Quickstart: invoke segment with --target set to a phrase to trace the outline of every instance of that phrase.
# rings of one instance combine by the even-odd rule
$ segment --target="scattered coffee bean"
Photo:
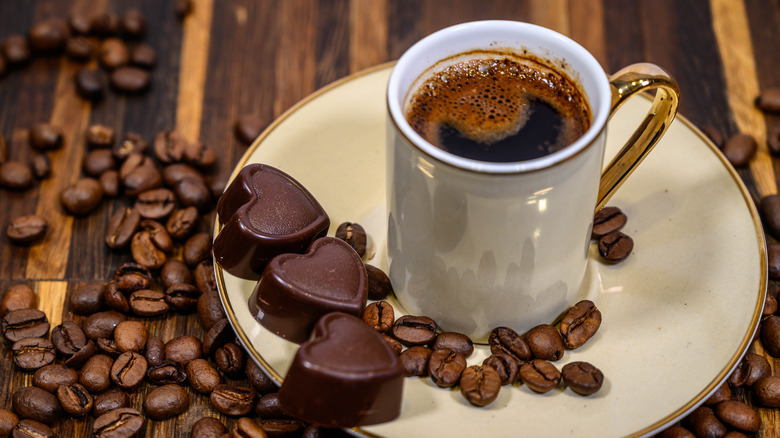
[[[368,279],[368,299],[373,300],[383,300],[394,291],[387,275],[382,270],[371,265],[365,265]]]
[[[269,436],[269,429],[258,423],[253,419],[246,417],[242,417],[237,420],[233,432],[229,435],[249,438],[264,438]],[[289,436],[285,434],[280,436]],[[296,434],[292,436],[297,436],[297,432]]]
[[[86,345],[87,341],[86,335],[79,325],[72,321],[64,321],[54,328],[51,333],[51,339],[57,352],[66,357],[70,357]]]
[[[253,114],[247,114],[239,117],[236,122],[234,128],[235,135],[239,141],[247,145],[251,144],[260,134],[265,127],[265,123],[261,117]]]
[[[96,341],[96,344],[98,352],[109,356],[114,359],[120,356],[121,352],[113,339],[101,338]]]
[[[146,191],[139,194],[134,205],[135,210],[144,218],[159,219],[166,217],[172,212],[175,207],[175,196],[173,192],[165,188],[159,188]]]
[[[17,423],[12,432],[12,438],[55,438],[56,436],[50,427],[40,422],[29,419],[23,419]]]
[[[79,372],[79,382],[92,393],[97,393],[102,392],[109,388],[111,381],[110,375],[114,360],[110,356],[103,354],[96,354],[88,359]]]
[[[90,20],[88,16],[84,14],[73,13],[68,16],[67,23],[70,30],[73,35],[86,35],[90,33],[91,29],[91,24]]]
[[[148,144],[140,134],[133,132],[127,132],[124,136],[122,141],[115,145],[112,150],[116,158],[120,160],[124,160],[132,154],[137,154],[140,156],[145,153],[148,148]]]
[[[711,408],[702,406],[696,409],[683,420],[683,425],[696,436],[722,436],[726,434],[727,430],[725,426],[720,422]]]
[[[125,407],[112,410],[96,418],[92,427],[92,432],[96,438],[130,438],[135,436],[144,428],[145,420],[139,411],[128,407]]]
[[[724,141],[723,136],[720,131],[716,128],[710,125],[702,127],[702,131],[712,142],[717,148],[722,149]]]
[[[4,57],[0,54],[0,78],[2,78],[5,74],[8,68]],[[4,161],[8,158],[2,153],[0,153],[0,163]],[[0,140],[0,143],[2,143],[2,140]]]
[[[592,239],[599,239],[608,234],[614,231],[618,231],[623,228],[627,221],[627,216],[617,207],[611,206],[607,206],[597,212],[594,217],[592,232]]]
[[[762,91],[760,95],[755,99],[755,105],[763,111],[768,112],[780,112],[780,88],[769,88]]]
[[[203,176],[193,167],[187,164],[181,163],[176,163],[166,166],[163,170],[162,177],[165,184],[170,187],[174,187],[182,181],[188,179],[198,180],[205,183]]]
[[[91,314],[83,321],[81,326],[88,339],[95,340],[102,338],[108,339],[113,338],[113,333],[115,328],[120,322],[124,321],[128,318],[121,313],[114,311],[105,311]]]
[[[188,335],[180,336],[169,341],[165,345],[165,358],[168,360],[173,360],[180,363],[182,366],[186,366],[190,361],[202,357],[202,344],[200,340],[194,336]]]
[[[418,376],[424,376],[428,374],[428,363],[433,350],[424,346],[413,346],[401,352],[399,358],[404,369],[407,377]]]
[[[88,146],[95,148],[109,148],[113,146],[115,141],[115,132],[113,128],[109,126],[96,123],[89,125],[85,133],[85,140]]]
[[[93,34],[102,37],[108,37],[116,35],[119,29],[119,20],[116,14],[108,12],[104,12],[97,16],[93,17],[90,23],[90,29]]]
[[[268,419],[292,419],[293,417],[285,411],[281,405],[278,392],[274,392],[260,396],[255,407],[255,413],[258,417]]]
[[[6,341],[13,343],[25,338],[31,338],[44,337],[48,335],[50,326],[45,313],[37,309],[22,309],[11,311],[4,315],[1,325],[3,335]]]
[[[256,394],[253,389],[247,388],[230,386],[230,385],[221,384],[216,386],[210,395],[210,401],[213,407],[218,411],[226,415],[233,416],[243,416],[248,414],[254,406]]]
[[[391,349],[396,355],[400,355],[402,352],[404,348],[402,344],[397,340],[392,337],[385,334],[381,334],[382,337]]]
[[[50,150],[57,149],[62,145],[63,139],[61,130],[57,127],[48,123],[38,123],[31,128],[29,134],[30,145],[39,150]]]
[[[221,383],[221,380],[218,372],[209,362],[201,358],[190,361],[186,366],[186,374],[189,381],[190,385],[195,391],[204,394],[208,394],[212,392],[217,385]]]
[[[751,407],[741,401],[733,400],[729,400],[716,405],[714,411],[719,420],[725,424],[732,427],[746,432],[755,433],[760,429],[761,424],[761,420],[757,412]]]
[[[111,85],[118,91],[126,93],[136,93],[144,91],[150,86],[151,78],[148,71],[135,67],[119,67],[111,73],[110,78]]]
[[[130,407],[131,403],[129,395],[122,391],[116,390],[97,395],[94,399],[93,404],[92,416],[96,418],[116,409]]]
[[[151,69],[155,66],[157,59],[156,51],[150,46],[146,44],[140,44],[133,49],[130,56],[130,62],[134,65],[146,69]]]
[[[185,242],[182,253],[183,260],[189,267],[195,267],[198,263],[211,257],[211,246],[212,239],[210,234],[206,233],[197,233],[193,235]]]
[[[404,315],[397,319],[393,325],[392,329],[392,333],[395,338],[403,343],[411,346],[416,345],[422,345],[427,344],[434,340],[436,335],[437,327],[436,323],[431,318],[423,316]]]
[[[166,224],[166,229],[173,238],[177,240],[182,240],[188,238],[196,230],[200,216],[196,208],[192,206],[181,209],[174,210],[171,214]]]
[[[106,85],[106,79],[102,72],[88,68],[83,68],[78,70],[74,77],[74,80],[77,92],[82,98],[95,101],[102,99]]]
[[[367,238],[365,230],[360,224],[356,223],[345,222],[340,224],[336,231],[335,237],[343,240],[349,244],[356,251],[360,257],[364,257],[366,250],[366,244]]]
[[[177,198],[183,206],[194,206],[200,211],[205,212],[211,204],[211,190],[206,186],[204,178],[185,178],[175,184],[173,188]]]
[[[93,400],[87,389],[78,383],[67,385],[60,385],[56,392],[58,400],[64,411],[73,416],[79,417],[83,417],[93,409]]]
[[[747,366],[747,377],[745,383],[748,386],[752,386],[759,380],[767,376],[771,375],[771,367],[767,359],[755,353],[746,353],[742,360]]]
[[[147,379],[151,382],[158,385],[171,384],[182,384],[188,378],[184,367],[179,362],[172,360],[164,360],[158,364],[149,367],[147,373]]]
[[[752,387],[754,396],[757,402],[762,406],[774,408],[780,407],[780,376],[767,376],[757,381]]]
[[[25,215],[13,219],[6,228],[6,236],[12,241],[18,243],[29,243],[40,239],[45,235],[48,225],[44,217],[36,215]]]
[[[568,364],[563,367],[561,371],[562,377],[566,385],[578,394],[586,396],[595,393],[602,387],[604,376],[600,370],[589,363],[580,361],[576,361]]]
[[[305,424],[298,420],[294,419],[264,419],[259,421],[259,423],[261,430],[265,431],[268,436],[278,437],[287,436],[297,436],[302,433],[305,427]]]
[[[722,151],[731,164],[736,167],[747,165],[757,151],[757,144],[754,138],[747,134],[743,134],[739,133],[729,138],[725,141]]]
[[[564,354],[564,347],[563,342],[559,333],[554,327],[548,324],[542,324],[533,328],[526,333],[524,338],[530,349],[533,357],[537,359],[541,359],[551,361],[556,361],[562,358]]]
[[[264,371],[252,360],[247,360],[246,373],[249,381],[253,388],[260,394],[264,394],[277,391],[278,387]]]
[[[780,357],[780,316],[773,315],[761,321],[760,328],[760,339],[765,350],[773,357]]]
[[[134,292],[130,295],[129,300],[130,307],[133,313],[137,315],[147,317],[163,315],[168,312],[169,308],[168,304],[165,301],[165,294],[163,293],[147,289],[143,289]]]
[[[179,283],[167,288],[165,292],[165,301],[169,306],[173,310],[180,313],[189,313],[194,311],[197,306],[198,299],[201,293],[193,284]]]
[[[161,338],[156,336],[152,336],[147,339],[146,346],[145,356],[150,367],[158,365],[164,360],[165,349],[165,345]]]
[[[0,52],[7,62],[9,67],[17,67],[27,63],[32,57],[31,50],[26,37],[22,35],[14,34],[5,38],[0,45]]]
[[[148,393],[144,401],[144,412],[151,418],[158,421],[170,418],[179,415],[188,409],[190,402],[189,394],[184,388],[178,385],[168,384],[156,388]]]
[[[128,351],[123,353],[115,360],[110,372],[111,379],[117,386],[123,389],[131,389],[137,386],[143,379],[146,375],[148,367],[146,360],[141,354],[133,351]]]
[[[94,341],[88,340],[84,347],[80,349],[69,358],[65,360],[65,365],[71,368],[79,369],[95,354],[97,350]]]
[[[474,350],[473,343],[469,337],[463,334],[455,332],[444,332],[437,335],[431,347],[435,350],[443,348],[448,348],[461,355],[466,359],[470,357]]]
[[[768,270],[769,278],[775,280],[780,279],[780,244],[776,243],[769,243],[767,246],[767,254]]]
[[[560,331],[564,344],[566,348],[575,349],[580,347],[586,343],[598,330],[600,326],[602,318],[601,312],[598,310],[593,302],[589,300],[584,300],[577,303],[567,311],[560,323]]]
[[[606,235],[599,240],[598,247],[600,255],[608,262],[613,263],[617,263],[623,261],[630,255],[633,248],[633,239],[627,235],[619,231],[615,231]]]
[[[161,269],[160,274],[159,274],[165,288],[168,288],[177,284],[194,284],[194,279],[190,270],[182,261],[175,259],[168,259]]]
[[[144,350],[148,337],[148,333],[144,325],[137,321],[123,321],[118,324],[114,331],[114,337],[118,350],[122,352],[140,352]]]
[[[551,363],[541,359],[533,359],[521,365],[519,371],[519,379],[532,390],[538,393],[545,393],[556,388],[561,380],[561,372]]]
[[[152,273],[146,268],[138,264],[131,262],[127,262],[120,266],[115,272],[113,278],[120,290],[126,293],[131,293],[138,290],[150,288],[152,281]]]
[[[656,434],[657,438],[696,438],[692,433],[683,427],[678,425],[674,425],[657,435]]]
[[[32,385],[51,393],[55,393],[58,387],[62,385],[69,385],[78,383],[78,374],[76,370],[70,368],[60,364],[50,364],[36,370],[32,378]]]
[[[19,418],[14,413],[9,410],[0,408],[0,437],[9,438],[14,428],[19,422]]]
[[[705,400],[704,405],[711,406],[726,400],[730,400],[732,395],[730,387],[728,383],[724,382],[713,392],[707,400]]]
[[[464,370],[460,379],[460,389],[461,393],[468,402],[475,406],[483,407],[493,402],[497,397],[502,384],[501,378],[495,369],[486,365],[476,365],[468,367]]]
[[[212,258],[199,262],[194,271],[194,276],[196,285],[202,294],[211,293],[217,294],[216,278],[215,280]],[[220,305],[219,309],[213,309],[216,313],[212,313],[210,317],[216,317],[225,314]],[[203,319],[200,320],[203,324]],[[218,295],[216,297],[218,300]]]
[[[41,180],[49,177],[51,173],[51,163],[47,154],[39,153],[34,155],[30,162],[29,166],[35,178]]]
[[[513,384],[518,378],[519,368],[520,364],[517,360],[508,354],[500,353],[494,353],[483,361],[483,365],[489,366],[496,370],[500,377],[502,385]]]
[[[52,425],[59,419],[62,414],[61,407],[56,396],[42,389],[35,387],[23,387],[16,390],[12,397],[12,409],[21,419],[30,419],[48,425]]]
[[[231,378],[240,378],[246,367],[246,356],[241,348],[232,343],[228,343],[217,349],[214,355],[217,366],[222,373]]]
[[[123,248],[129,244],[141,221],[141,217],[136,209],[128,207],[117,209],[109,220],[106,231],[105,240],[106,245],[113,249]]]
[[[68,37],[65,43],[65,54],[72,60],[82,62],[88,61],[92,56],[95,50],[90,40],[82,36]]]
[[[450,387],[454,386],[459,382],[461,375],[467,366],[466,360],[462,356],[447,348],[432,351],[428,364],[428,373],[435,384],[440,387]]]
[[[139,38],[143,37],[146,31],[146,19],[143,13],[136,9],[130,9],[125,11],[120,18],[120,29],[125,36],[131,38]]]
[[[143,230],[136,233],[133,237],[131,243],[131,252],[134,260],[139,264],[149,269],[160,269],[167,259],[165,251],[158,247],[154,241],[152,234],[148,231]]]
[[[394,320],[394,311],[392,305],[386,301],[377,301],[367,305],[363,314],[363,320],[375,330],[381,333],[385,333],[391,330]]]
[[[190,432],[190,438],[219,438],[227,432],[227,430],[223,423],[216,418],[212,417],[203,417],[194,423]],[[244,436],[250,437],[252,436],[245,433]]]
[[[34,24],[30,30],[28,36],[29,45],[36,52],[44,54],[53,54],[61,51],[64,46],[66,37],[66,28],[65,23],[58,20],[48,20]]]
[[[93,177],[98,177],[109,170],[113,170],[116,166],[116,162],[111,150],[103,148],[95,149],[88,152],[84,159],[83,166],[84,173]]]
[[[776,238],[780,237],[780,194],[776,194],[772,195],[768,195],[762,198],[760,202],[760,208],[762,216],[764,220],[763,222],[772,236]]]
[[[235,338],[235,334],[226,317],[218,322],[210,329],[208,331],[204,339],[202,347],[204,356],[207,357],[211,356],[217,350]]]
[[[65,188],[60,194],[60,200],[63,207],[68,213],[79,216],[85,215],[95,209],[101,202],[103,195],[103,190],[101,185],[96,179],[90,178],[81,178],[71,185]]]
[[[0,317],[5,315],[9,312],[16,310],[31,308],[35,308],[37,304],[37,298],[33,289],[28,285],[24,283],[18,283],[7,288],[0,304]]]
[[[14,190],[24,190],[32,186],[34,179],[34,175],[30,167],[24,163],[16,161],[6,161],[0,165],[0,188],[4,188]]]
[[[105,287],[105,283],[87,283],[72,290],[68,301],[70,310],[76,314],[83,315],[90,315],[105,310],[105,303],[103,297],[103,291]]]
[[[173,130],[159,132],[154,140],[153,144],[155,157],[161,162],[167,164],[174,163],[182,161],[188,142],[181,134]]]
[[[53,363],[56,358],[54,346],[50,340],[37,337],[31,337],[18,340],[12,344],[11,350],[13,355],[13,361],[16,366],[24,371],[34,371]]]
[[[492,331],[489,337],[488,342],[492,354],[506,354],[513,358],[520,363],[531,359],[532,355],[528,345],[517,332],[510,328],[506,327],[498,327]]]
[[[109,170],[100,175],[98,179],[104,192],[104,195],[111,198],[116,197],[120,194],[120,183],[118,171],[114,170]]]
[[[223,318],[226,318],[218,293],[215,291],[204,291],[200,286],[200,282],[198,282],[199,288],[203,292],[198,300],[197,310],[200,323],[204,330],[208,330]],[[196,274],[196,280],[198,278]]]

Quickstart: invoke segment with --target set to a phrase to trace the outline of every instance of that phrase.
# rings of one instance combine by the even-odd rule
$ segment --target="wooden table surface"
[[[512,19],[540,24],[568,35],[589,49],[609,73],[633,62],[650,61],[665,67],[678,80],[682,93],[680,112],[698,126],[714,126],[725,138],[740,131],[755,136],[760,149],[749,165],[738,170],[754,199],[776,193],[779,160],[771,157],[766,146],[766,128],[780,119],[756,111],[752,101],[763,88],[780,86],[780,3],[774,0],[648,1],[602,0],[470,1],[370,0],[195,0],[193,13],[181,22],[174,13],[174,0],[78,0],[0,1],[0,40],[13,33],[26,33],[34,23],[78,11],[94,14],[104,11],[120,13],[135,6],[146,14],[148,27],[145,41],[157,50],[158,63],[152,74],[152,91],[137,97],[108,93],[104,100],[94,105],[75,96],[72,76],[81,65],[62,57],[36,58],[28,67],[7,72],[0,80],[0,131],[8,140],[12,159],[26,161],[33,155],[27,143],[28,127],[45,120],[63,128],[66,146],[49,154],[53,168],[52,176],[22,193],[0,189],[0,226],[4,230],[10,218],[34,212],[48,217],[50,229],[42,242],[28,246],[13,245],[4,234],[0,238],[0,295],[12,284],[27,282],[38,292],[40,305],[55,326],[62,320],[82,318],[71,314],[65,301],[68,291],[85,282],[109,280],[117,266],[132,259],[128,250],[114,251],[106,247],[102,239],[110,213],[128,202],[126,198],[103,201],[94,214],[80,219],[64,214],[57,197],[61,188],[79,177],[79,166],[85,153],[83,132],[90,123],[110,124],[120,133],[136,131],[150,141],[161,130],[176,129],[190,140],[200,140],[220,151],[215,177],[225,180],[246,148],[234,138],[232,127],[239,114],[256,113],[266,124],[313,91],[341,77],[396,58],[415,41],[436,30],[455,23],[481,19]],[[219,416],[231,427],[234,420],[218,415],[205,397],[192,393],[193,405],[178,418],[147,424],[147,436],[187,436],[194,421],[205,415]],[[13,389],[30,383],[31,375],[14,369],[7,344],[0,348],[0,406],[9,407]],[[176,315],[152,321],[150,331],[166,340],[178,334],[204,335],[196,316]],[[91,420],[67,419],[55,427],[60,436],[90,436]],[[759,409],[764,425],[758,436],[780,437],[777,410]],[[136,390],[133,401],[139,407],[149,386]],[[208,232],[214,216],[210,213],[200,224]],[[759,344],[751,350],[763,354]],[[769,357],[774,369],[780,363]]]

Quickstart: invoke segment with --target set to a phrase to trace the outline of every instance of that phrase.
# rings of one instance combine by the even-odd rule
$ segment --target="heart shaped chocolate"
[[[361,317],[366,304],[368,282],[365,268],[361,259],[354,249],[341,239],[330,237],[323,237],[313,242],[305,254],[284,254],[274,257],[267,266],[249,301],[250,310],[261,324],[270,331],[290,341],[300,343],[308,339],[312,329],[319,318],[330,312],[342,312]]]
[[[229,273],[241,278],[257,280],[270,260],[278,254],[302,252],[312,241],[326,234],[330,223],[329,217],[313,196],[299,183],[289,175],[271,166],[260,164],[252,164],[244,167],[220,198],[217,207],[218,217],[223,226],[212,245],[216,262]]]
[[[317,323],[311,339],[301,345],[279,390],[279,401],[284,410],[295,417],[305,421],[331,427],[355,427],[391,421],[400,415],[403,389],[404,370],[397,356],[379,334],[357,317],[341,313],[331,313],[322,317]]]

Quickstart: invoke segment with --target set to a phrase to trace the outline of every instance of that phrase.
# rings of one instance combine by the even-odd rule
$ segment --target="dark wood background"
[[[766,127],[780,122],[780,116],[765,116],[753,108],[753,100],[761,89],[780,86],[780,2],[773,0],[660,0],[648,1],[600,0],[467,1],[373,0],[195,0],[193,13],[181,22],[174,13],[174,0],[38,0],[0,1],[0,40],[13,33],[25,34],[34,23],[78,11],[94,15],[104,11],[119,13],[136,7],[146,14],[148,28],[145,40],[157,50],[158,58],[150,92],[139,96],[122,96],[112,93],[95,105],[75,96],[72,76],[81,65],[62,57],[36,58],[27,68],[7,72],[0,80],[0,132],[7,138],[12,159],[26,161],[33,155],[27,144],[28,127],[45,120],[63,128],[66,146],[50,154],[53,166],[52,177],[23,192],[0,190],[0,225],[3,229],[13,216],[35,213],[47,216],[51,227],[43,242],[29,246],[13,245],[4,234],[0,237],[0,295],[11,284],[26,282],[38,292],[40,304],[55,325],[65,319],[81,319],[71,314],[64,303],[68,291],[82,283],[108,280],[117,266],[131,259],[129,251],[111,251],[102,243],[108,216],[128,200],[105,200],[94,214],[80,219],[63,214],[58,199],[59,189],[79,177],[79,166],[84,154],[83,132],[90,123],[110,124],[120,133],[136,131],[150,141],[160,130],[177,129],[190,140],[200,140],[218,150],[220,158],[213,177],[225,180],[245,148],[231,133],[237,116],[248,113],[258,114],[266,124],[317,88],[351,73],[395,58],[421,37],[451,24],[480,19],[507,19],[533,22],[569,35],[590,50],[609,73],[633,62],[650,61],[667,68],[678,81],[682,92],[680,112],[698,126],[712,126],[725,137],[742,131],[758,139],[759,152],[749,165],[738,170],[755,199],[777,192],[778,159],[770,157],[766,145]],[[211,409],[207,398],[192,393],[193,404],[185,414],[168,421],[148,423],[147,436],[187,436],[192,423],[204,415],[220,416],[230,426],[234,423]],[[0,406],[9,406],[13,389],[29,383],[31,376],[13,369],[7,345],[0,348]],[[195,316],[177,315],[151,321],[151,331],[167,340],[179,334],[204,334]],[[63,420],[56,429],[60,436],[88,436],[91,420]],[[780,437],[780,423],[775,410],[761,409],[762,437]],[[132,397],[139,408],[148,387],[144,386]],[[202,230],[210,230],[213,214],[202,220]],[[759,344],[751,350],[763,355]],[[779,362],[769,358],[775,370]]]

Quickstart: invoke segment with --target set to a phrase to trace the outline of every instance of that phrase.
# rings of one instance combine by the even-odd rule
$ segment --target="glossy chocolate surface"
[[[390,421],[398,417],[401,407],[404,376],[404,370],[398,358],[379,334],[357,317],[341,313],[329,313],[317,322],[311,339],[301,345],[279,391],[279,400],[284,410],[297,418],[330,427],[349,427],[362,426]]]
[[[330,224],[329,217],[313,196],[299,183],[289,175],[271,166],[260,164],[253,164],[245,166],[220,198],[217,207],[218,218],[224,226],[213,243],[214,259],[230,274],[247,279],[259,279],[267,263],[278,254],[302,252],[315,239],[325,235]]]
[[[249,301],[250,310],[261,324],[272,332],[290,341],[300,343],[308,340],[315,323],[325,314],[337,311],[360,317],[366,304],[368,284],[366,271],[361,259],[354,249],[342,240],[331,237],[323,237],[313,242],[305,254],[283,254],[273,258],[266,268]]]

